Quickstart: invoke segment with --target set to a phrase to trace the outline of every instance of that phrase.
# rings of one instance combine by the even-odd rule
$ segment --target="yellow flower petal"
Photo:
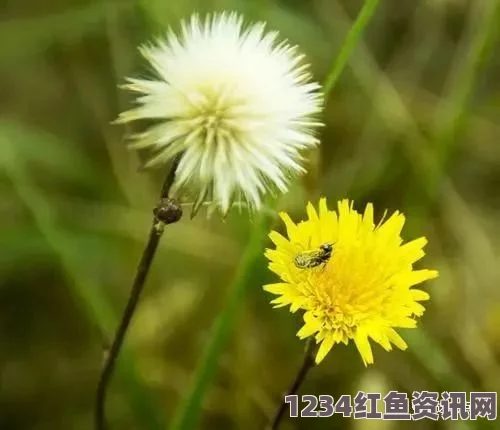
[[[297,332],[297,336],[302,339],[311,336],[317,332],[321,329],[321,325],[316,321],[311,319],[310,321],[305,322],[304,326]]]
[[[319,219],[318,216],[318,215],[314,207],[311,202],[309,202],[306,207],[307,213],[309,220],[313,222],[313,223],[317,223]]]
[[[369,337],[384,348],[387,351],[391,351],[392,347],[386,334],[384,330],[383,332],[380,328],[376,327],[378,328],[372,328],[369,332]]]
[[[366,366],[373,363],[373,355],[372,351],[367,335],[362,330],[358,330],[354,337],[354,341],[357,348],[362,358],[363,362]]]
[[[283,283],[277,283],[273,284],[269,284],[264,286],[263,287],[264,290],[273,294],[282,294],[286,293],[288,285],[289,284]]]
[[[363,223],[364,223],[372,230],[374,225],[373,220],[374,212],[373,205],[370,203],[366,206],[363,218]]]
[[[296,237],[297,233],[297,225],[293,222],[288,214],[284,212],[280,212],[279,215],[285,224],[287,231],[288,236],[292,242],[293,241],[294,241]]]
[[[412,272],[408,274],[407,278],[408,286],[411,286],[416,285],[424,281],[435,278],[438,276],[438,272],[434,270],[418,270]]]
[[[328,211],[326,198],[321,198],[319,204],[319,214],[320,218],[323,217],[327,216],[327,215],[329,211]]]
[[[388,335],[391,342],[400,349],[402,350],[406,350],[407,349],[407,345],[406,343],[397,332],[393,329],[389,329],[388,331]]]
[[[282,252],[289,249],[290,245],[289,241],[285,239],[282,235],[275,231],[271,231],[269,235],[269,237],[274,244],[278,247],[279,247],[283,248],[281,250]]]
[[[334,344],[334,339],[332,335],[325,337],[321,343],[316,356],[315,361],[316,364],[319,364],[325,357],[332,348]]]
[[[430,295],[428,293],[421,290],[415,289],[411,289],[410,292],[411,297],[416,301],[426,301],[430,299]]]
[[[406,317],[396,321],[397,322],[393,325],[396,327],[405,328],[415,328],[416,326],[416,320],[413,319],[408,317]]]

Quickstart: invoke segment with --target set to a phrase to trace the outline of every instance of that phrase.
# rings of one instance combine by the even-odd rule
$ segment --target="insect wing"
[[[305,251],[298,254],[295,258],[295,265],[300,268],[314,267],[321,263],[321,252],[316,250],[311,250],[309,251]]]

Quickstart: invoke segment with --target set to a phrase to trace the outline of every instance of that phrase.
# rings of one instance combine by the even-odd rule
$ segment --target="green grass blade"
[[[251,239],[245,249],[233,283],[230,288],[229,295],[223,309],[216,319],[212,329],[212,332],[197,371],[194,384],[184,403],[179,410],[170,427],[172,429],[194,429],[198,419],[203,398],[216,372],[218,358],[221,352],[239,309],[245,297],[246,288],[252,283],[253,275],[262,263],[263,253],[263,246],[275,217],[263,212],[257,220],[251,234]]]
[[[71,293],[91,324],[95,325],[103,335],[109,339],[118,321],[118,317],[102,289],[95,285],[95,281],[85,265],[85,261],[81,257],[81,253],[75,246],[74,239],[68,238],[68,232],[58,225],[58,218],[49,200],[31,179],[28,164],[18,149],[21,145],[20,139],[24,139],[37,144],[37,133],[14,124],[2,122],[0,126],[0,170],[4,171],[12,183],[15,191],[24,204],[31,212],[36,226],[57,255],[68,279],[68,285],[72,288]],[[121,355],[116,374],[126,393],[135,417],[143,429],[152,430],[163,430],[165,426],[165,416],[153,395],[144,385],[137,371],[134,358],[130,350],[124,349]],[[11,132],[16,129],[16,133]]]
[[[467,111],[480,76],[493,50],[498,44],[498,23],[500,19],[500,0],[493,0],[489,3],[483,2],[481,13],[469,32],[470,42],[465,44],[465,53],[459,52],[453,76],[450,80],[447,100],[443,102],[442,108],[438,110],[433,139],[433,150],[435,160],[431,169],[427,169],[426,175],[418,178],[424,182],[426,193],[426,198],[423,202],[419,201],[414,209],[419,212],[419,217],[423,218],[428,211],[439,190],[439,182],[446,174],[448,161],[453,153],[459,136],[465,125],[467,117]],[[408,196],[418,195],[418,189],[422,187],[422,183],[416,183],[413,189],[409,189]]]
[[[374,14],[381,0],[366,0],[360,12],[348,33],[345,41],[341,47],[340,51],[333,64],[324,84],[324,92],[325,96],[329,94],[335,85],[338,79],[342,73],[353,51],[361,37],[364,31]]]
[[[77,40],[100,30],[99,26],[104,22],[110,9],[120,12],[131,10],[134,2],[124,1],[110,1],[104,2],[96,1],[94,2],[86,2],[81,6],[70,7],[60,12],[46,14],[32,18],[16,19],[5,19],[0,24],[0,41],[15,41],[15,43],[1,43],[0,48],[0,63],[6,67],[10,66],[10,62],[15,65],[15,60],[29,58],[44,51],[56,42]]]

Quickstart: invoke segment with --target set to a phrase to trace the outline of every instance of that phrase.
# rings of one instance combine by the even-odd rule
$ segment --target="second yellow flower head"
[[[356,212],[348,200],[339,201],[337,212],[328,209],[326,199],[320,199],[318,213],[310,202],[307,207],[308,220],[295,224],[285,212],[280,214],[286,225],[288,239],[273,231],[269,236],[277,248],[266,250],[266,256],[270,261],[269,268],[281,278],[282,282],[264,286],[265,290],[278,296],[272,302],[276,307],[289,306],[291,311],[304,310],[304,324],[298,333],[299,338],[314,336],[320,345],[315,362],[320,363],[335,344],[353,339],[365,364],[374,363],[369,338],[389,351],[392,343],[401,349],[406,349],[406,343],[394,329],[416,327],[416,318],[423,314],[424,308],[420,302],[430,299],[428,293],[412,287],[439,274],[434,270],[413,270],[413,264],[423,256],[426,239],[422,237],[404,244],[400,235],[405,221],[404,215],[396,212],[386,220],[382,219],[377,226],[374,222],[373,206],[368,204],[363,214]],[[296,256],[306,257],[306,262],[316,258],[311,264],[300,264]]]

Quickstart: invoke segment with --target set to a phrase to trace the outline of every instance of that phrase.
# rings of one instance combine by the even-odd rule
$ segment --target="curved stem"
[[[182,209],[176,202],[167,197],[175,179],[175,173],[182,154],[179,154],[174,161],[168,174],[163,184],[160,196],[160,200],[153,210],[153,222],[149,234],[148,240],[139,263],[131,291],[128,301],[105,362],[97,387],[95,409],[95,430],[104,430],[106,426],[105,413],[105,402],[109,384],[115,368],[116,363],[128,329],[143,290],[145,285],[145,282],[166,224],[174,223],[180,219],[182,215]]]
[[[274,430],[278,429],[280,424],[285,416],[286,408],[287,410],[288,405],[285,401],[286,397],[292,395],[296,394],[306,377],[309,372],[314,366],[314,357],[315,345],[314,341],[311,337],[307,343],[303,362],[290,389],[289,390],[286,395],[283,396],[282,401],[270,426],[269,425],[269,430]]]

